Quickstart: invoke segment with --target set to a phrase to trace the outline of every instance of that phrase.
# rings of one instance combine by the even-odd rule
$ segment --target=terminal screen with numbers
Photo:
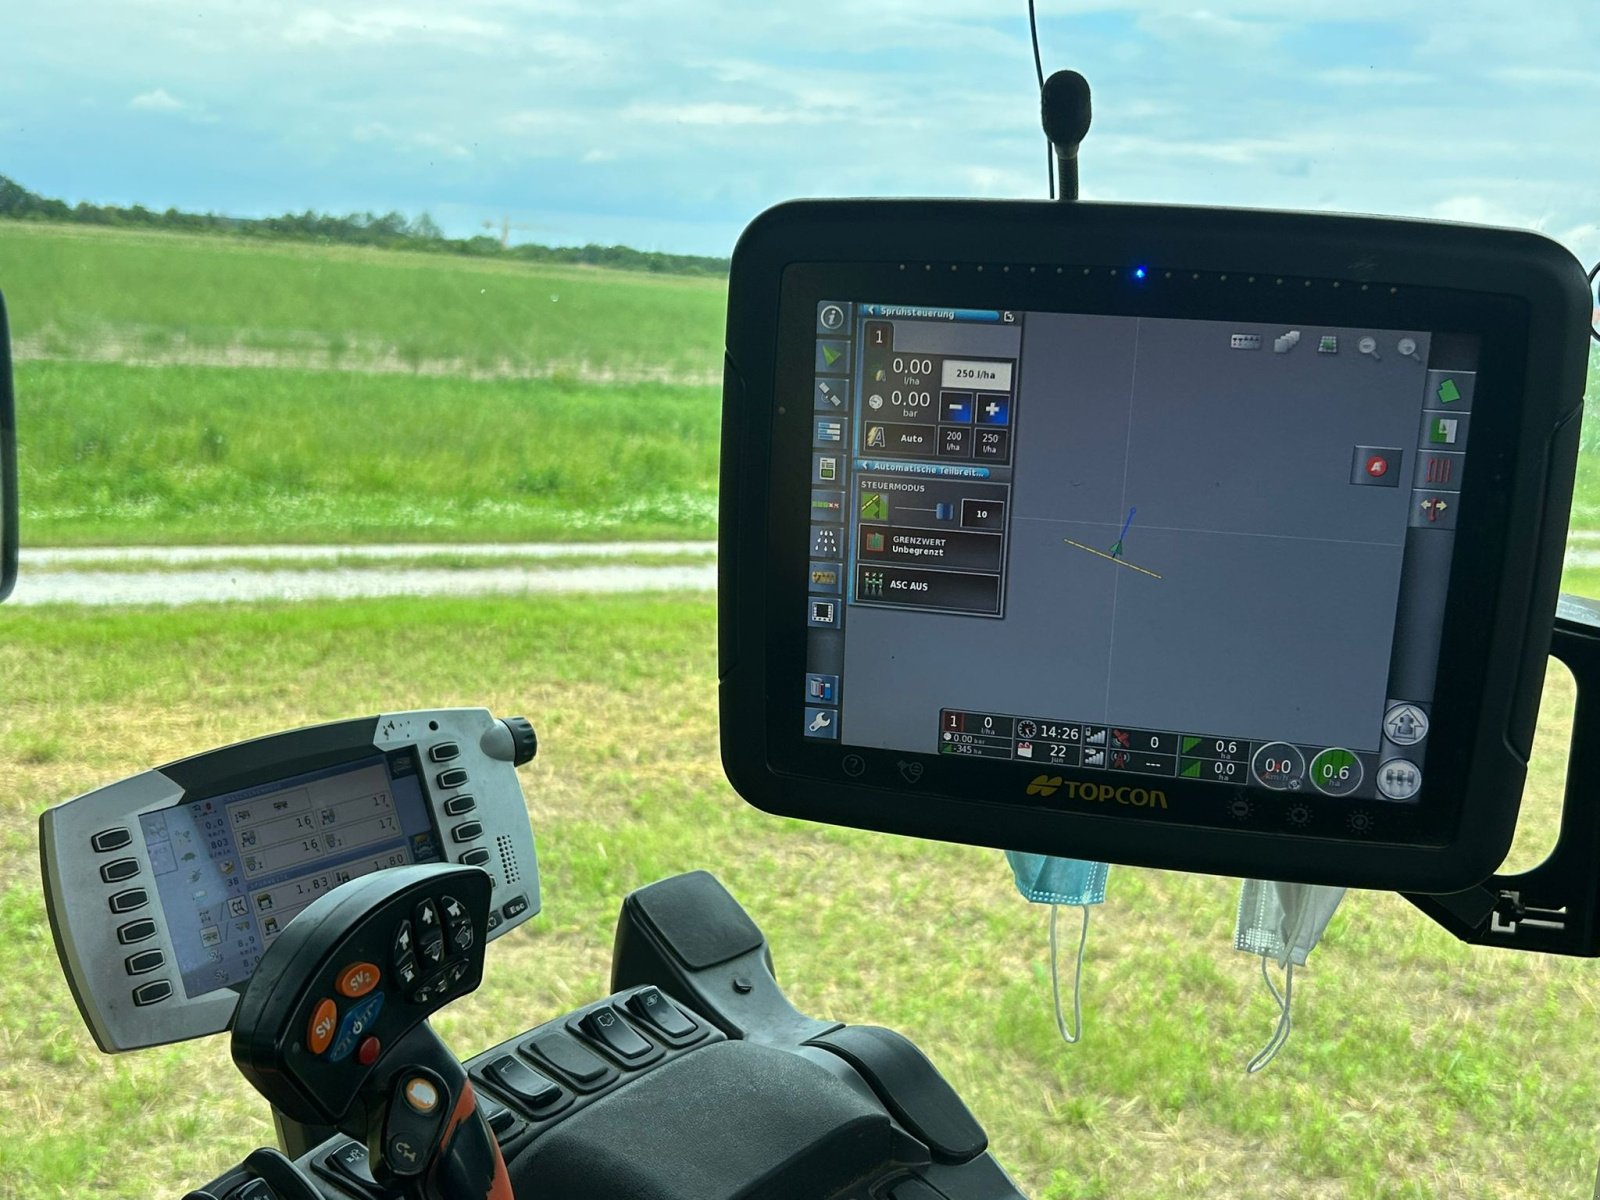
[[[818,303],[813,366],[806,599],[803,738],[815,742],[1072,768],[1116,783],[1182,779],[1405,806],[1421,792],[1477,376],[1478,339],[1419,330],[907,306],[843,296]]]
[[[259,959],[295,914],[339,883],[385,868],[443,859],[437,834],[429,815],[413,750],[374,753],[366,759],[144,814],[139,819],[187,994],[193,997],[249,980]]]

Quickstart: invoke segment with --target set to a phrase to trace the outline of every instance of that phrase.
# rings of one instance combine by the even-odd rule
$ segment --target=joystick
[[[264,955],[238,1007],[232,1034],[232,1057],[246,1078],[283,1115],[298,1122],[329,1124],[366,1145],[374,1178],[414,1200],[470,1196],[512,1200],[507,1170],[462,1064],[427,1024],[427,1017],[445,1004],[476,989],[481,981],[492,880],[478,867],[428,865],[390,869],[345,884],[319,898],[293,920]]]

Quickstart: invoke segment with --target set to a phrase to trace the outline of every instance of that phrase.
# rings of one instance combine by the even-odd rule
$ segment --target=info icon
[[[817,333],[822,336],[837,335],[846,328],[849,318],[849,305],[831,301],[823,301],[818,304],[817,321]]]

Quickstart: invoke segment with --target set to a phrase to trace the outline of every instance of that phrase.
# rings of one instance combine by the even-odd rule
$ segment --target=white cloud
[[[166,112],[175,112],[183,110],[188,106],[162,88],[136,95],[129,102],[128,107],[135,110]]]
[[[1575,87],[1590,89],[1600,88],[1600,68],[1583,68],[1541,65],[1533,66],[1499,68],[1489,71],[1490,78],[1508,83],[1538,87],[1570,88]]]
[[[446,11],[384,8],[363,10],[341,15],[323,8],[299,12],[283,27],[282,36],[287,42],[304,44],[339,43],[388,43],[403,39],[434,41],[441,38],[492,41],[505,37],[508,31],[500,24]]]
[[[1456,195],[1437,202],[1430,207],[1428,215],[1444,220],[1532,229],[1542,229],[1544,222],[1525,211],[1521,211],[1478,195]]]
[[[1436,82],[1435,76],[1420,71],[1371,67],[1342,67],[1318,71],[1314,77],[1320,82],[1343,86],[1410,86]]]
[[[641,102],[629,105],[621,114],[622,120],[655,123],[666,123],[703,126],[731,126],[776,125],[817,119],[814,115],[764,108],[756,105],[718,101],[659,105]]]

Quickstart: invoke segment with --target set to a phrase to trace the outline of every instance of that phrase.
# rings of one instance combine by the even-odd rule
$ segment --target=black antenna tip
[[[1041,116],[1044,133],[1062,158],[1075,157],[1078,145],[1085,138],[1091,123],[1090,85],[1083,75],[1073,70],[1060,70],[1051,74],[1044,84],[1041,94]]]

